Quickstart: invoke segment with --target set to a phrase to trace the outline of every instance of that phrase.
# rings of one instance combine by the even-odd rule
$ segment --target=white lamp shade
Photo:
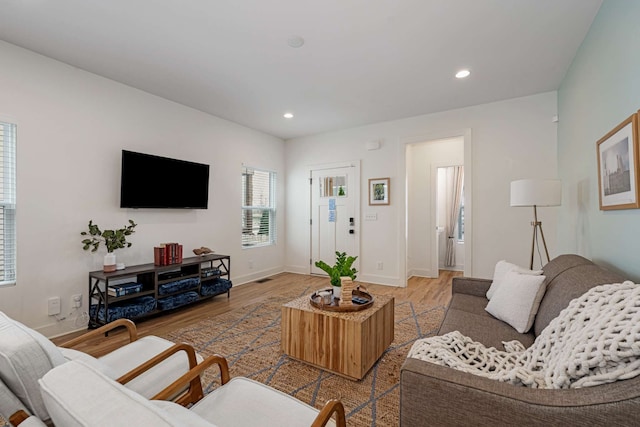
[[[561,182],[557,180],[524,179],[511,182],[511,189],[510,206],[557,206],[561,204]]]

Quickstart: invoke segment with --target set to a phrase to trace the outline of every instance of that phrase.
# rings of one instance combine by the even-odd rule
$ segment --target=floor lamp
[[[542,229],[542,222],[537,219],[537,206],[558,206],[561,202],[561,182],[558,180],[547,180],[525,179],[511,182],[511,189],[510,206],[533,206],[534,214],[534,221],[530,223],[533,227],[533,236],[531,250],[530,269],[533,269],[533,262],[538,233],[542,239],[545,253],[548,263],[550,260],[546,243]]]

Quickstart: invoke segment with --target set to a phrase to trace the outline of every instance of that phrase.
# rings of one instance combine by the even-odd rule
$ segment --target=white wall
[[[640,56],[637,51],[640,38],[640,1],[606,0],[602,5],[559,90],[559,104],[558,157],[560,177],[563,183],[563,200],[560,217],[559,248],[562,252],[578,253],[624,274],[632,280],[640,281],[640,264],[637,259],[640,248],[640,209],[601,211],[599,207],[596,142],[621,122],[640,108]]]
[[[464,164],[464,141],[462,137],[445,139],[407,145],[407,190],[408,194],[407,205],[407,276],[438,277],[438,271],[433,271],[433,241],[436,237],[435,229],[438,225],[434,204],[434,196],[438,193],[437,188],[438,182],[435,173],[439,167]],[[435,203],[442,208],[443,203]]]
[[[387,122],[286,141],[287,196],[287,235],[286,270],[298,272],[309,272],[309,194],[308,175],[309,165],[361,158],[361,218],[371,211],[377,213],[379,220],[362,222],[360,239],[361,257],[359,280],[396,285],[405,284],[405,213],[406,167],[404,157],[406,144],[458,135],[471,128],[471,153],[464,152],[471,157],[471,167],[465,162],[472,184],[466,187],[473,202],[467,217],[473,222],[473,236],[471,246],[473,256],[469,270],[474,276],[491,277],[496,262],[503,258],[528,266],[532,213],[528,208],[509,208],[509,189],[511,180],[526,178],[555,178],[557,174],[556,126],[551,119],[556,113],[556,91],[527,97]],[[376,177],[391,177],[391,206],[368,207],[366,186],[367,180]],[[546,235],[555,236],[557,208],[546,208],[539,211]],[[366,143],[373,141],[382,141],[381,150],[366,151]],[[550,254],[556,255],[554,238],[549,241]],[[384,271],[376,270],[376,260],[384,260]]]
[[[285,240],[284,215],[278,215],[279,241],[275,247],[242,250],[240,242],[241,163],[278,172],[278,205],[284,207],[284,143],[279,139],[145,93],[52,60],[0,41],[2,64],[0,71],[0,118],[17,123],[18,147],[17,183],[18,265],[17,286],[0,288],[0,309],[9,315],[51,336],[77,328],[73,321],[57,322],[46,314],[48,296],[61,296],[63,317],[70,312],[70,295],[83,293],[83,310],[87,310],[88,271],[101,269],[104,248],[97,255],[82,251],[80,233],[91,219],[104,228],[122,227],[130,217],[139,224],[130,240],[134,246],[116,251],[118,260],[130,264],[153,262],[153,246],[164,241],[178,241],[184,245],[186,255],[194,247],[209,246],[217,252],[231,255],[232,278],[235,284],[281,271],[284,264]],[[119,208],[121,149],[126,149],[211,164],[209,206],[208,210],[136,210]],[[253,260],[253,269],[249,269],[249,260]]]

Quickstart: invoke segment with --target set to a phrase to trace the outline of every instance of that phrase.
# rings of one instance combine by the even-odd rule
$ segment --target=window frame
[[[277,226],[276,221],[277,217],[276,194],[277,172],[267,169],[242,165],[241,196],[241,245],[242,249],[249,249],[276,245],[277,241]],[[247,197],[246,181],[247,171],[263,173],[268,174],[269,196],[268,205],[249,205],[245,204]],[[247,217],[245,212],[252,212],[255,211],[261,211],[257,226],[254,222],[255,214],[251,213],[252,221],[250,226],[254,237],[254,241],[248,241],[244,238],[248,235],[247,230],[247,226],[245,222]],[[268,212],[268,227],[266,235],[267,237],[266,241],[259,241],[258,236],[263,235],[264,219],[265,212]],[[257,231],[256,235],[252,231]]]
[[[0,158],[2,162],[0,178],[0,184],[2,188],[0,195],[0,202],[1,218],[3,223],[2,230],[0,257],[1,261],[0,274],[0,287],[7,287],[16,285],[17,275],[17,243],[16,236],[17,232],[16,217],[16,177],[17,157],[16,153],[17,141],[17,124],[13,121],[0,118],[0,126],[2,130],[2,136],[0,140]]]

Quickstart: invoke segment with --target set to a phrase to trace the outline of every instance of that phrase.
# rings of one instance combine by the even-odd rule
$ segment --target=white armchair
[[[238,377],[230,380],[226,361],[221,356],[211,356],[154,398],[161,399],[173,395],[187,383],[199,378],[200,372],[215,363],[221,370],[222,385],[200,399],[188,409],[174,402],[161,400],[149,400],[114,381],[92,366],[80,360],[67,363],[52,369],[39,381],[45,404],[55,425],[70,427],[101,427],[105,425],[134,425],[138,427],[186,426],[203,427],[249,426],[276,427],[310,426],[314,427],[329,426],[345,427],[345,414],[341,401],[331,400],[320,411],[290,396],[258,382],[246,378]],[[130,375],[134,377],[146,368]],[[336,413],[336,420],[331,418]]]
[[[85,334],[58,347],[38,332],[12,319],[0,311],[0,378],[16,398],[17,397],[30,413],[45,421],[49,420],[49,414],[43,402],[38,383],[40,378],[52,369],[69,361],[79,359],[99,370],[109,378],[118,379],[136,367],[173,346],[173,342],[154,336],[148,336],[138,339],[135,324],[128,319],[120,319]],[[127,386],[143,396],[151,397],[167,386],[203,359],[190,347],[185,346],[161,363],[128,382]],[[128,328],[129,343],[99,358],[68,348],[90,339],[103,335],[120,327]]]

